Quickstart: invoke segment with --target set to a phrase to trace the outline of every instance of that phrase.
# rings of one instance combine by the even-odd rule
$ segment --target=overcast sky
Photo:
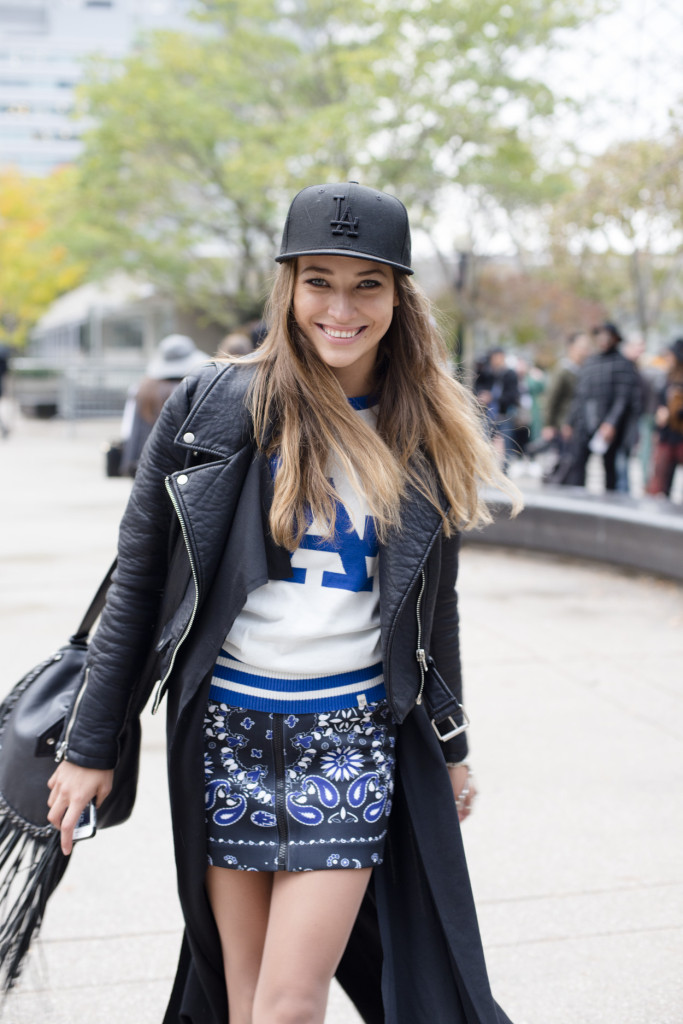
[[[555,88],[585,102],[585,109],[578,116],[564,118],[561,130],[590,152],[599,152],[613,139],[642,137],[664,132],[671,107],[683,100],[683,0],[617,0],[615,13],[603,17],[593,24],[566,36],[567,46],[564,53],[553,57],[552,67],[544,73]]]

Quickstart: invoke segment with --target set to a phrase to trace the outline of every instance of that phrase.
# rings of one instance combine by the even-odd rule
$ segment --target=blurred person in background
[[[671,350],[667,347],[656,353],[644,351],[639,356],[637,362],[643,388],[643,405],[639,419],[638,432],[639,436],[637,450],[643,484],[645,485],[651,476],[654,445],[656,438],[655,413],[659,405],[659,395],[665,383],[671,357]]]
[[[148,365],[145,376],[129,397],[123,415],[122,428],[123,450],[120,471],[121,475],[135,476],[139,459],[145,443],[166,401],[186,375],[208,361],[208,355],[200,351],[190,337],[179,334],[173,334],[166,337],[159,343],[156,354]]]
[[[9,364],[11,352],[8,346],[0,343],[0,436],[7,438],[10,432],[9,427],[5,421],[2,414],[2,409],[4,389],[4,381],[9,369]]]
[[[506,471],[512,456],[515,451],[514,433],[520,400],[519,383],[516,371],[508,366],[505,351],[500,347],[494,347],[477,366],[474,387],[475,394],[486,412],[493,438],[498,437],[502,440],[502,455],[503,469]]]
[[[633,378],[633,398],[625,424],[623,439],[617,453],[616,463],[617,477],[616,491],[623,493],[630,493],[629,465],[632,455],[640,445],[641,437],[641,419],[647,404],[647,382],[640,370],[640,362],[645,351],[645,344],[641,337],[624,342],[621,352],[631,365]]]
[[[566,483],[577,486],[585,486],[587,460],[592,452],[602,456],[605,474],[605,490],[613,491],[617,490],[617,454],[623,442],[633,407],[640,401],[632,363],[618,350],[623,338],[616,324],[606,322],[591,331],[598,352],[585,361],[580,371],[568,421],[572,431],[572,464],[568,471]]]
[[[528,445],[538,440],[541,435],[543,420],[542,398],[546,387],[546,373],[535,363],[529,363],[525,358],[518,358],[515,369],[517,374],[520,399],[514,435],[515,446],[521,452],[526,454]]]
[[[254,345],[251,338],[245,333],[239,332],[233,332],[225,337],[219,345],[217,352],[217,357],[240,356],[247,355],[254,351]]]
[[[676,466],[683,465],[683,338],[677,338],[669,348],[669,366],[665,382],[658,396],[658,404],[655,414],[655,424],[658,429],[658,438],[655,445],[653,473],[647,487],[647,494],[670,496]]]
[[[572,429],[569,422],[569,416],[576,389],[580,369],[592,352],[592,343],[589,335],[584,332],[576,332],[569,336],[565,353],[552,372],[545,397],[544,424],[541,433],[541,439],[554,447],[556,454],[555,464],[549,471],[545,479],[547,483],[567,484],[568,470],[572,463],[571,450]]]
[[[252,348],[255,349],[259,347],[267,335],[268,329],[266,321],[262,319],[252,324],[249,331],[249,336],[252,344]]]

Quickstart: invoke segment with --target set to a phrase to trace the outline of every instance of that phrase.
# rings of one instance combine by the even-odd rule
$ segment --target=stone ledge
[[[491,492],[486,496],[496,521],[482,530],[464,534],[463,542],[550,552],[561,555],[584,558],[652,573],[683,582],[683,508],[663,500],[651,498],[636,499],[616,494],[599,495],[587,494],[583,488],[547,487],[538,492],[530,491],[524,494],[525,508],[516,519],[509,519],[510,502],[498,492]]]

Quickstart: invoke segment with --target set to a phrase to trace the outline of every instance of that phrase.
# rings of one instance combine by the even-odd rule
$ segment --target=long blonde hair
[[[492,517],[480,492],[481,484],[491,484],[510,495],[515,512],[521,505],[519,493],[499,469],[496,453],[486,435],[481,410],[473,394],[447,373],[445,346],[431,316],[428,300],[406,275],[394,274],[399,302],[391,324],[378,349],[373,390],[379,408],[376,432],[354,412],[332,370],[323,362],[292,316],[296,259],[279,266],[265,313],[269,331],[261,347],[247,359],[258,364],[248,399],[258,445],[278,462],[269,522],[274,541],[292,551],[298,546],[312,515],[334,533],[337,494],[326,473],[330,456],[336,457],[355,489],[368,500],[380,540],[385,540],[389,530],[400,527],[400,503],[408,485],[416,487],[442,515],[445,535],[489,523]],[[445,500],[445,513],[439,491]]]

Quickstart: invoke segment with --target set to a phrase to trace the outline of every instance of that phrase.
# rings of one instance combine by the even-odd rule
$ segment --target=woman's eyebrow
[[[300,274],[304,274],[312,272],[319,273],[324,273],[332,276],[335,272],[330,267],[326,267],[311,265],[307,265],[300,270]],[[372,269],[362,270],[358,272],[356,276],[378,275],[387,276],[387,271],[382,267],[378,267]]]

